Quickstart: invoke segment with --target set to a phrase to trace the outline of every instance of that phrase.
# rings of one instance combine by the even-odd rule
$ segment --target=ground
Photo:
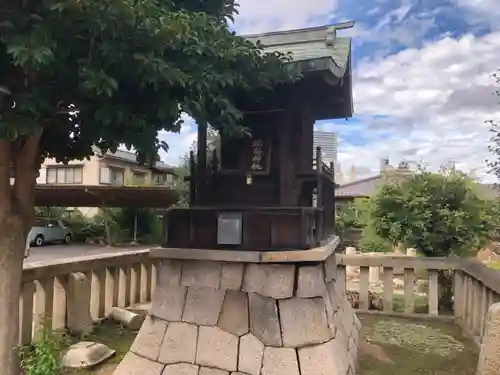
[[[458,327],[448,323],[435,322],[390,318],[378,316],[360,316],[363,326],[359,357],[359,366],[356,375],[475,375],[478,353],[472,342],[463,338]],[[117,354],[102,366],[98,368],[81,372],[68,371],[63,375],[112,375],[114,370],[133,342],[136,332],[129,331],[114,323],[105,321],[88,339],[101,342],[116,350]]]
[[[106,344],[110,348],[116,351],[116,354],[103,365],[91,370],[67,371],[63,375],[111,375],[131,346],[137,333],[123,328],[122,326],[110,321],[103,321],[101,325],[97,326],[92,334],[84,339],[88,341],[94,341]]]
[[[146,248],[148,248],[144,246],[112,247],[96,245],[78,244],[65,245],[57,244],[31,248],[29,257],[25,260],[25,264],[31,264],[40,262],[44,264],[49,263],[55,263],[62,260],[85,256],[113,253],[128,251],[128,250],[133,251]]]
[[[448,323],[389,318],[377,316],[360,316],[363,326],[363,338],[361,342],[358,375],[471,375],[475,375],[478,354],[473,342],[463,338],[458,327]]]

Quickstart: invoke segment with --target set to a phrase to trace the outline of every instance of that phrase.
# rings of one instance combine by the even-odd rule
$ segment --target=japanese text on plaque
[[[264,152],[263,147],[264,149],[263,141],[261,140],[254,140],[252,143],[252,159],[251,170],[258,171],[262,171],[264,168],[263,164],[264,160],[263,154]]]

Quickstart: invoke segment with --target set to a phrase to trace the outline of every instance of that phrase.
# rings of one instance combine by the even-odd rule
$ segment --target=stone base
[[[163,261],[159,271],[158,284],[153,297],[153,305],[130,351],[115,371],[115,375],[257,375],[350,375],[355,374],[359,331],[361,324],[344,295],[343,282],[336,283],[337,272],[334,254],[328,254],[327,258],[317,262],[285,263],[248,263],[244,261],[182,260],[167,259]]]

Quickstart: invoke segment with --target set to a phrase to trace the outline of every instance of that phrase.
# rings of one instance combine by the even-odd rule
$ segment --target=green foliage
[[[358,198],[351,202],[346,205],[340,207],[336,220],[337,227],[341,230],[352,228],[363,228],[365,224],[366,205],[368,201],[366,198]]]
[[[15,143],[42,128],[41,157],[50,156],[62,161],[89,156],[93,144],[114,150],[121,144],[135,148],[141,161],[154,161],[159,148],[169,148],[166,144],[157,140],[159,130],[178,132],[182,123],[180,115],[183,111],[200,121],[205,121],[226,134],[243,133],[238,105],[251,95],[287,82],[298,76],[287,63],[289,56],[279,53],[264,53],[261,45],[257,46],[230,31],[227,22],[236,12],[234,0],[144,0],[139,3],[131,0],[50,0],[41,2],[3,2],[0,6],[0,82],[3,102],[0,120],[0,137]]]
[[[365,253],[376,252],[390,252],[392,247],[391,242],[377,234],[372,226],[365,226],[362,231],[360,241],[361,251]]]
[[[91,217],[86,217],[78,210],[69,213],[67,209],[60,207],[48,207],[46,208],[37,208],[36,211],[41,216],[62,219],[73,231],[73,241],[78,242],[82,242],[88,240],[101,240],[111,244],[129,242],[134,238],[134,228],[135,214],[137,214],[137,238],[139,242],[160,244],[162,232],[162,220],[156,211],[151,209],[111,208],[104,208],[98,213]]]
[[[493,154],[494,158],[488,161],[488,165],[496,177],[500,180],[500,124],[497,119],[491,119],[486,122],[490,127],[490,131],[492,132],[491,143],[489,147],[490,152]],[[500,70],[495,73],[492,76],[495,82],[497,88],[494,93],[500,97]]]
[[[336,220],[337,227],[337,231],[342,234],[351,229],[360,229],[361,233],[360,244],[362,252],[385,252],[390,251],[391,243],[378,235],[371,224],[370,208],[369,206],[371,202],[368,198],[358,198],[341,208]]]
[[[102,208],[99,213],[90,219],[90,228],[95,231],[87,234],[94,234],[89,238],[94,238],[101,239],[109,244],[118,244],[132,241],[134,238],[135,215],[137,215],[137,229],[136,237],[139,242],[154,243],[158,244],[161,240],[162,226],[162,221],[156,211],[152,209],[106,208]]]
[[[459,254],[476,247],[487,238],[490,230],[490,223],[486,220],[485,211],[487,203],[478,197],[471,184],[470,180],[462,174],[451,171],[445,172],[439,174],[422,171],[412,175],[400,183],[389,183],[385,185],[370,199],[369,210],[370,221],[368,225],[372,227],[376,234],[394,244],[401,242],[418,250],[427,256],[446,256],[453,253]]]
[[[66,347],[69,342],[67,335],[62,332],[53,331],[50,327],[50,321],[47,319],[38,333],[38,339],[34,344],[21,348],[18,353],[20,357],[22,369],[26,375],[59,375],[63,373],[61,361],[61,352]]]
[[[175,207],[185,208],[189,206],[189,182],[185,181],[185,177],[189,176],[189,170],[188,165],[189,161],[188,157],[185,157],[182,164],[180,166],[176,167],[175,171],[177,178],[175,188],[176,192],[179,194],[179,198],[175,205]]]

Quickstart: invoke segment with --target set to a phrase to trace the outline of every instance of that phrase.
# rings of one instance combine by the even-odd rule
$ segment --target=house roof
[[[378,175],[358,180],[348,183],[340,185],[336,190],[335,195],[339,197],[354,197],[352,198],[360,197],[367,197],[374,193],[376,190],[383,182],[382,175]]]
[[[368,197],[374,193],[375,193],[376,189],[384,183],[384,176],[378,173],[378,175],[358,180],[341,185],[337,188],[335,193],[336,197],[346,197],[355,198]],[[480,194],[486,199],[494,199],[500,197],[500,193],[494,184],[485,184],[475,183],[475,184]]]
[[[100,149],[96,146],[93,146],[93,152],[102,156],[114,158],[120,160],[131,163],[138,164],[136,154],[132,152],[124,150],[119,149],[114,153],[108,150],[104,155]],[[173,167],[161,161],[157,161],[153,167],[153,168],[157,169],[161,171],[173,171],[174,169]]]

